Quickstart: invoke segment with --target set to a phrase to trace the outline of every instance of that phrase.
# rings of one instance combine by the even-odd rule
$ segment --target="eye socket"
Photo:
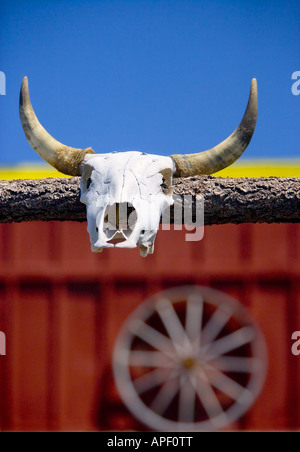
[[[161,187],[164,193],[166,193],[168,191],[169,187],[167,182],[165,178],[163,178],[161,185]]]
[[[160,174],[162,178],[162,183],[161,181],[160,187],[163,193],[168,196],[172,194],[172,176],[173,174],[171,170],[167,168],[167,169],[160,171]]]
[[[92,181],[90,177],[88,180],[87,178],[86,187],[88,189],[89,189],[91,184],[92,184]]]

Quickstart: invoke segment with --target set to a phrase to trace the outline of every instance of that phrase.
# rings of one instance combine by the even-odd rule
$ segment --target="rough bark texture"
[[[176,203],[180,204],[184,195],[192,195],[192,206],[195,213],[195,202],[199,195],[204,195],[205,217],[205,225],[232,223],[236,224],[249,222],[253,223],[262,222],[269,223],[300,222],[300,178],[243,178],[237,179],[206,176],[198,176],[190,178],[174,180],[174,194],[176,194]],[[43,220],[48,221],[54,220],[65,221],[86,221],[85,206],[80,201],[79,178],[72,178],[68,179],[58,178],[52,179],[0,181],[0,222],[5,223]],[[171,222],[173,222],[172,213],[171,214]]]

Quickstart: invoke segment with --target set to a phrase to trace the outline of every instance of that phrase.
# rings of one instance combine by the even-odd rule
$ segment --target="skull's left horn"
[[[31,103],[28,86],[28,79],[26,76],[23,80],[21,88],[19,108],[21,121],[25,134],[29,143],[32,147],[42,158],[59,171],[65,174],[73,176],[81,176],[81,165],[86,154],[93,154],[94,152],[91,148],[83,149],[77,149],[62,144],[52,137],[42,126],[39,122],[36,116]]]
[[[252,79],[250,93],[247,107],[243,119],[235,131],[226,139],[218,145],[206,151],[195,154],[175,155],[171,156],[175,162],[176,166],[175,177],[186,177],[203,174],[211,174],[220,171],[233,163],[241,156],[249,144],[255,129],[257,118],[257,84],[256,79]]]

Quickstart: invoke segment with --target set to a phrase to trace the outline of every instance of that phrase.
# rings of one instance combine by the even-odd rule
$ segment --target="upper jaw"
[[[151,230],[149,231],[145,229],[146,226],[137,221],[136,222],[133,229],[128,228],[126,229],[118,228],[120,229],[113,229],[104,224],[104,220],[106,209],[103,209],[101,213],[98,214],[96,222],[98,230],[98,236],[92,245],[92,252],[100,252],[105,248],[113,248],[132,249],[138,246],[140,247],[141,256],[145,257],[149,254],[152,254],[154,249],[154,242],[159,224],[159,219],[156,229],[155,225],[151,224]],[[115,243],[113,242],[117,240],[121,240]]]

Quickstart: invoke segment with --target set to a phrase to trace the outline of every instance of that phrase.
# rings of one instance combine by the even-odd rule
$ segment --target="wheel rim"
[[[233,298],[221,292],[205,287],[184,286],[159,293],[140,305],[129,317],[123,327],[116,342],[113,358],[114,375],[117,387],[124,402],[136,418],[152,429],[162,431],[202,431],[222,429],[233,423],[251,407],[261,390],[265,379],[267,363],[266,348],[264,339],[258,327],[243,306]]]

